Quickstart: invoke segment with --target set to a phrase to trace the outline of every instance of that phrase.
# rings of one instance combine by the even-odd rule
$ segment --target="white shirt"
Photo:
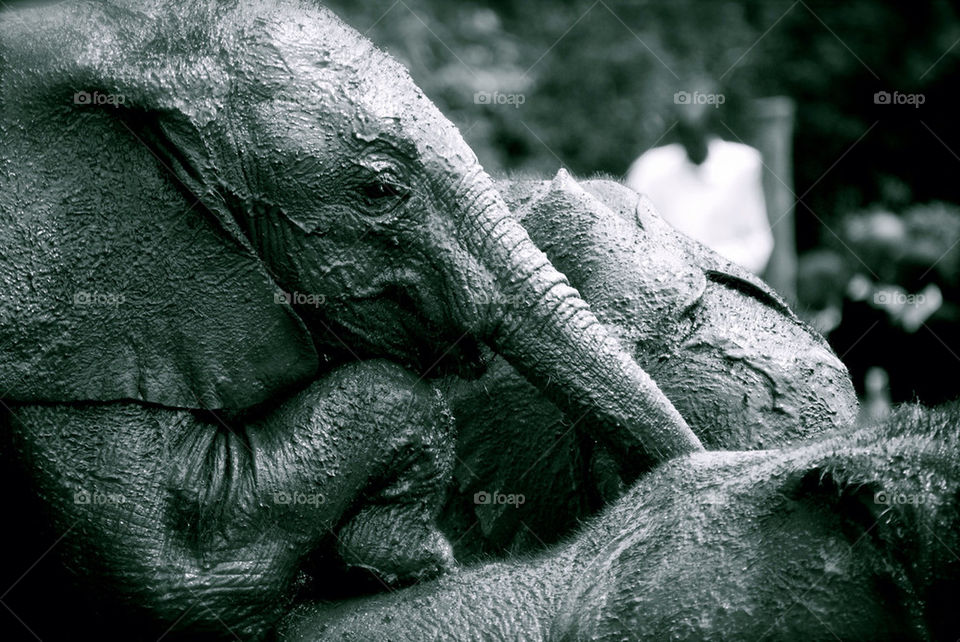
[[[674,144],[651,149],[639,157],[629,169],[625,183],[633,189],[648,196],[662,217],[681,232],[713,249],[726,258],[757,274],[765,268],[773,249],[773,237],[768,220],[762,187],[762,165],[760,152],[747,145],[715,139],[708,142],[708,151],[705,161],[698,166],[690,162],[682,145]]]

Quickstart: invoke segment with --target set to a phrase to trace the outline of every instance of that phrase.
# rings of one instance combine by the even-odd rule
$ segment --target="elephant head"
[[[595,318],[586,303],[530,240],[457,130],[418,89],[402,67],[328,12],[292,1],[184,4],[156,1],[105,4],[79,1],[7,15],[0,26],[3,114],[0,124],[0,159],[8,169],[0,179],[0,282],[4,283],[0,353],[0,396],[20,402],[131,399],[177,407],[242,408],[267,400],[279,390],[300,384],[345,352],[355,357],[385,356],[427,374],[449,354],[469,362],[473,340],[487,343],[576,419],[590,414],[592,429],[627,461],[642,458],[662,459],[702,446],[657,386]]]

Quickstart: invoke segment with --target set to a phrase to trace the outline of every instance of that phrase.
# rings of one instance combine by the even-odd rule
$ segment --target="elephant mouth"
[[[386,588],[382,581],[365,569],[347,566],[341,559],[329,552],[336,549],[336,543],[331,536],[326,542],[301,561],[288,597],[288,605],[283,615],[288,615],[299,606],[321,602],[338,602],[381,592]]]
[[[304,315],[320,321],[309,325],[318,328],[316,339],[322,352],[333,359],[384,358],[397,362],[424,378],[436,378],[453,375],[470,380],[480,377],[486,371],[486,362],[481,345],[470,333],[459,329],[450,319],[435,320],[435,316],[424,312],[425,306],[413,297],[405,287],[393,284],[385,286],[359,296],[328,300],[322,308],[304,311]],[[443,309],[439,306],[428,306],[434,309]]]

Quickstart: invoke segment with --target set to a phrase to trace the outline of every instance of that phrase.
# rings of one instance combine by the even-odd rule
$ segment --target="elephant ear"
[[[218,98],[228,93],[227,79],[197,51],[182,59],[173,53],[149,56],[138,39],[162,48],[164,36],[153,32],[145,17],[100,5],[77,3],[6,14],[0,22],[0,200],[0,398],[21,402],[101,401],[127,399],[187,408],[239,408],[254,405],[316,374],[317,355],[308,332],[232,220],[206,176],[217,168],[204,165],[202,149],[180,150],[156,142],[174,140],[199,144],[198,130],[215,122]],[[164,68],[146,67],[158,59]]]

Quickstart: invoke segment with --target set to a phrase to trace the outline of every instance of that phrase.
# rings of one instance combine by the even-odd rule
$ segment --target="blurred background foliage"
[[[464,2],[425,0],[367,3],[336,0],[326,3],[341,17],[405,63],[420,86],[460,128],[489,171],[551,175],[561,165],[581,175],[603,172],[622,177],[633,159],[652,146],[673,141],[671,109],[676,91],[694,91],[696,78],[712,77],[726,99],[714,118],[714,132],[727,140],[750,139],[749,103],[753,98],[787,94],[798,102],[795,142],[795,189],[804,204],[796,209],[800,250],[831,240],[817,218],[832,226],[844,214],[873,205],[899,210],[914,202],[937,200],[960,202],[960,181],[951,180],[960,168],[960,143],[954,90],[960,63],[960,12],[956,3],[943,0],[916,3],[875,1],[715,0],[475,0]],[[922,106],[874,104],[877,91],[925,94]],[[476,104],[474,94],[479,91],[522,96],[523,104]]]

